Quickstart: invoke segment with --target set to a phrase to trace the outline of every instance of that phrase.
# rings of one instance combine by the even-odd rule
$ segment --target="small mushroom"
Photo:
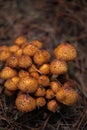
[[[34,61],[37,65],[41,65],[45,63],[48,63],[50,61],[50,57],[51,57],[48,51],[44,50],[40,50],[36,52],[34,56]]]
[[[6,61],[10,56],[10,52],[7,50],[0,50],[0,61]]]
[[[23,54],[31,56],[35,56],[34,55],[38,50],[38,48],[33,45],[29,44],[30,45],[25,46],[23,50]]]
[[[34,72],[30,73],[30,76],[38,80],[40,76],[38,72]]]
[[[58,59],[66,61],[70,61],[75,59],[77,55],[77,54],[76,50],[74,46],[68,43],[60,43],[62,44],[58,45],[57,49],[56,47],[54,51],[54,56]]]
[[[39,70],[41,74],[44,74],[45,75],[50,73],[50,68],[49,64],[42,64],[44,65],[40,66]]]
[[[11,55],[7,60],[6,62],[7,66],[14,68],[17,68],[18,66],[18,57],[14,55]]]
[[[38,87],[37,91],[35,92],[35,96],[40,97],[41,96],[45,96],[46,92],[45,88],[41,87]]]
[[[58,75],[63,74],[67,72],[67,65],[65,61],[63,61],[55,59],[55,60],[52,61],[50,65],[50,72],[53,74]]]
[[[51,90],[53,89],[47,89],[46,94],[46,98],[49,99],[53,99],[55,97],[55,93]]]
[[[54,93],[56,93],[60,90],[62,86],[60,82],[58,81],[52,81],[51,83],[50,81],[50,86]]]
[[[29,73],[26,71],[22,69],[22,70],[19,71],[18,75],[20,78],[24,77],[29,76]]]
[[[50,82],[49,78],[47,77],[49,76],[41,75],[38,80],[38,83],[43,86],[45,87],[49,86]]]
[[[52,112],[55,112],[59,110],[60,108],[60,106],[58,102],[54,99],[52,100],[50,100],[47,104],[47,109]]]
[[[8,79],[13,77],[17,75],[17,72],[13,69],[9,67],[5,67],[5,68],[1,70],[1,74],[0,75],[2,79]]]
[[[37,107],[41,107],[45,106],[46,102],[46,101],[44,97],[39,97],[36,99],[36,103]]]
[[[14,44],[20,46],[27,42],[27,40],[25,36],[19,36],[19,38],[18,36],[14,42]]]
[[[23,92],[33,93],[37,90],[38,86],[38,82],[35,78],[28,76],[30,77],[27,76],[25,77],[20,78],[18,86],[19,89]]]
[[[19,76],[18,78],[17,76],[6,80],[5,85],[4,83],[5,88],[6,88],[11,91],[14,91],[18,89]]]
[[[23,50],[21,48],[19,49],[13,54],[16,54],[14,55],[18,57],[22,56],[23,52]]]
[[[13,45],[9,47],[9,51],[12,53],[14,53],[18,51],[19,50],[19,46],[17,45]]]
[[[0,51],[9,51],[9,47],[5,45],[1,46],[0,47]]]
[[[32,43],[31,44],[35,46],[40,49],[42,48],[42,42],[41,42],[38,40],[34,40],[30,42]]]
[[[79,97],[77,92],[73,89],[70,87],[63,87],[56,93],[56,97],[57,101],[58,101],[68,106],[72,106],[73,105],[78,101],[78,97]]]
[[[36,100],[32,97],[26,94],[22,94],[18,95],[18,97],[16,99],[15,104],[18,110],[22,112],[29,112],[33,111],[36,107]]]
[[[18,63],[19,67],[23,68],[27,68],[32,65],[32,59],[27,55],[23,55],[19,57]]]

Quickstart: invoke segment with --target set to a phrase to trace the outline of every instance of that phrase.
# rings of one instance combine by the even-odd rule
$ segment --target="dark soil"
[[[77,90],[80,96],[80,99],[76,106],[70,107],[63,106],[61,110],[59,112],[53,113],[49,112],[45,107],[41,109],[38,109],[30,113],[22,113],[17,110],[14,104],[14,98],[16,97],[6,97],[3,93],[3,82],[4,81],[0,80],[0,130],[86,130],[87,128],[87,59],[86,54],[87,50],[87,4],[86,0],[70,0],[72,1],[66,0],[41,0],[43,1],[38,0],[34,1],[35,0],[0,0],[0,46],[3,45],[11,45],[16,37],[22,34],[26,36],[28,39],[30,41],[34,39],[38,39],[42,41],[44,45],[44,48],[48,49],[51,52],[59,43],[67,41],[74,45],[77,49],[78,55],[77,59],[70,65],[69,66],[69,74],[72,79],[76,82],[77,86]],[[3,66],[2,62],[0,63],[0,70]]]

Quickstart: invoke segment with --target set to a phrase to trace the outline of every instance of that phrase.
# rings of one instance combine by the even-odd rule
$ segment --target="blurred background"
[[[78,54],[77,58],[70,67],[70,74],[77,84],[77,88],[81,96],[81,99],[76,108],[69,108],[69,109],[57,114],[52,114],[51,117],[45,112],[43,113],[42,111],[34,118],[33,123],[30,119],[31,115],[20,115],[26,119],[26,126],[24,126],[23,122],[19,118],[19,122],[14,121],[13,118],[16,112],[14,110],[13,116],[9,118],[9,122],[10,123],[6,123],[6,121],[5,117],[1,118],[2,122],[1,120],[0,126],[1,130],[7,130],[5,129],[12,130],[39,130],[43,128],[40,126],[44,126],[43,129],[52,130],[86,130],[87,128],[87,100],[86,102],[87,96],[87,55],[86,57],[87,47],[87,1],[85,0],[32,0],[0,0],[0,45],[11,45],[16,37],[20,35],[25,35],[28,39],[30,41],[34,39],[37,39],[43,42],[44,48],[48,49],[51,52],[55,46],[56,47],[59,43],[65,42],[69,42],[75,46],[77,50]],[[43,119],[37,116],[41,114],[41,115],[44,119]],[[1,99],[3,96],[1,93],[0,95]],[[9,110],[8,109],[7,107],[5,111]],[[0,110],[1,114],[3,110]],[[9,111],[11,113],[12,113],[10,109]],[[10,122],[11,120],[14,122]]]

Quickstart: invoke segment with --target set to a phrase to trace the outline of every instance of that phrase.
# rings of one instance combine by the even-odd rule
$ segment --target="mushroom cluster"
[[[47,50],[43,49],[42,45],[43,45],[41,41],[35,40],[29,42],[25,36],[18,36],[14,42],[14,44],[9,47],[7,46],[1,46],[0,49],[0,62],[4,62],[6,64],[5,65],[0,72],[0,78],[5,80],[4,81],[4,93],[8,96],[12,96],[15,92],[16,94],[15,104],[18,110],[22,112],[30,112],[38,108],[45,106],[47,106],[47,109],[53,112],[55,112],[59,110],[62,104],[69,106],[71,106],[75,104],[78,100],[79,95],[78,94],[73,86],[69,84],[67,80],[66,81],[62,83],[60,79],[59,78],[60,75],[63,76],[67,74],[67,62],[71,61],[75,59],[77,55],[76,49],[71,44],[67,43],[61,43],[54,49],[52,57],[51,55]]]

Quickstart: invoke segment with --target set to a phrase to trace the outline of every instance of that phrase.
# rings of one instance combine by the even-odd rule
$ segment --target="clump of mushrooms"
[[[22,112],[30,112],[36,109],[37,107],[38,109],[41,107],[46,106],[47,109],[52,112],[55,112],[61,109],[61,104],[65,105],[70,106],[74,105],[78,101],[79,95],[75,89],[74,84],[72,86],[72,82],[67,80],[63,84],[59,78],[59,76],[65,75],[69,72],[67,72],[68,69],[67,62],[74,60],[76,58],[77,54],[75,47],[72,44],[68,43],[62,43],[57,46],[54,50],[52,56],[47,50],[43,49],[43,43],[38,40],[34,40],[30,42],[29,42],[25,36],[20,36],[15,39],[14,43],[10,47],[6,46],[1,46],[0,49],[0,62],[4,62],[5,64],[0,73],[0,78],[5,80],[4,81],[4,94],[8,96],[13,96],[16,92],[15,99],[15,104],[17,109]],[[54,59],[52,60],[51,58],[53,55]]]

